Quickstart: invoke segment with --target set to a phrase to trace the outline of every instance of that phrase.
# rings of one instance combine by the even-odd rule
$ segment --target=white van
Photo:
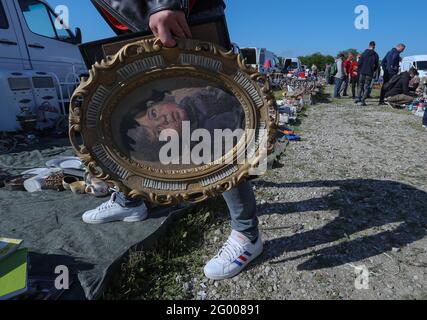
[[[420,78],[422,78],[427,77],[427,55],[417,55],[415,56],[409,56],[402,59],[401,66],[401,71],[408,71],[413,67],[414,67],[418,70]]]
[[[81,42],[81,32],[77,27],[75,35],[65,27],[60,29],[55,28],[55,21],[59,19],[51,8],[45,1],[35,0],[0,0],[0,70],[9,69],[13,71],[32,70],[55,73],[61,81],[64,81],[68,74],[74,71],[84,73],[88,73],[78,47]]]
[[[78,46],[81,42],[81,32],[78,27],[74,34],[64,26],[53,10],[45,1],[35,0],[0,0],[0,94],[3,98],[0,114],[0,131],[11,131],[18,126],[5,119],[15,119],[15,115],[24,107],[32,109],[39,108],[37,95],[44,94],[42,98],[48,98],[54,102],[57,97],[45,93],[52,91],[52,81],[57,84],[58,94],[62,98],[62,102],[67,101],[70,95],[70,86],[60,84],[76,82],[79,76],[88,73]],[[51,77],[40,82],[40,77]],[[61,28],[55,28],[55,22],[62,26]],[[65,109],[63,103],[61,113]],[[19,98],[22,94],[26,99]]]
[[[279,72],[281,71],[280,62],[277,56],[273,52],[269,51],[265,48],[242,48],[241,51],[242,56],[246,59],[246,63],[252,67],[256,69],[263,74]],[[272,63],[270,68],[265,68],[265,64],[268,60]]]
[[[299,58],[285,58],[284,61],[284,70],[286,70],[289,72],[287,73],[292,73],[296,71],[303,70],[302,68],[302,64]]]

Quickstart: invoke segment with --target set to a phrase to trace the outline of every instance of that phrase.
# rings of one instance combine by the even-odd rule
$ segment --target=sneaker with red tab
[[[233,230],[228,240],[216,256],[205,265],[204,272],[206,277],[212,280],[223,280],[235,277],[237,275],[251,262],[259,256],[263,251],[263,244],[260,235],[255,243],[251,242],[247,237],[240,233]]]

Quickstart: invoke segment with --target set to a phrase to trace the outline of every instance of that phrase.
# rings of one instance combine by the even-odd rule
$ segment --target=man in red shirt
[[[358,84],[359,76],[358,69],[358,65],[357,61],[353,61],[353,65],[351,70],[350,79],[350,83],[352,91],[352,99],[356,99],[357,88]]]
[[[166,46],[171,47],[177,45],[173,37],[191,38],[191,33],[187,20],[199,15],[205,18],[219,13],[223,14],[225,6],[222,0],[124,0],[120,1],[114,0],[92,0],[111,26],[119,33],[151,30],[162,42]],[[257,212],[255,196],[250,182],[245,182],[223,195],[230,211],[232,232],[229,238],[217,255],[206,264],[204,272],[209,279],[220,280],[234,277],[242,271],[247,265],[261,254],[263,250],[263,243],[259,234]],[[99,223],[115,221],[134,221],[143,220],[146,216],[143,211],[144,204],[126,198],[122,193],[115,193],[108,202],[93,210],[86,212],[83,216],[83,220],[88,223]]]
[[[344,62],[344,67],[347,75],[344,81],[342,89],[343,93],[343,96],[347,97],[348,95],[348,87],[351,81],[351,74],[353,70],[353,65],[354,57],[353,53],[349,52],[348,55],[347,59]]]
[[[351,85],[352,91],[352,96],[354,100],[356,96],[357,72],[357,68],[358,64],[355,58],[353,53],[348,53],[348,57],[344,63],[345,68],[348,76],[347,84],[346,84],[344,92],[344,96],[348,96],[347,95],[348,86]]]

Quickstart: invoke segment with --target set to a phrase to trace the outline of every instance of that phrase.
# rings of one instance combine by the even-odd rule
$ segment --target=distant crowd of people
[[[379,101],[379,105],[383,105],[387,104],[393,107],[396,107],[412,103],[418,97],[427,96],[427,87],[425,83],[422,84],[417,70],[414,67],[407,71],[401,72],[400,68],[400,64],[402,60],[401,55],[407,47],[401,43],[388,52],[381,62],[379,56],[376,51],[376,44],[373,40],[364,52],[356,57],[353,53],[349,52],[346,57],[344,53],[340,53],[336,59],[334,64],[326,66],[326,75],[330,83],[335,85],[333,96],[337,99],[344,97],[348,97],[348,90],[351,88],[352,97],[357,105],[366,106],[367,99],[370,98],[375,83],[379,81],[381,75],[383,80]],[[427,112],[424,112],[423,126],[427,129]]]

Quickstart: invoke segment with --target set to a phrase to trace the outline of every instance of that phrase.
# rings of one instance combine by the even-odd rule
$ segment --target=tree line
[[[331,55],[325,55],[319,52],[315,53],[310,55],[302,56],[298,57],[303,65],[305,65],[310,68],[313,64],[317,66],[319,70],[324,71],[326,67],[327,64],[333,64],[336,58]],[[357,57],[358,51],[355,49],[348,49],[342,51],[337,54],[342,53],[346,56],[351,52],[356,57]]]

